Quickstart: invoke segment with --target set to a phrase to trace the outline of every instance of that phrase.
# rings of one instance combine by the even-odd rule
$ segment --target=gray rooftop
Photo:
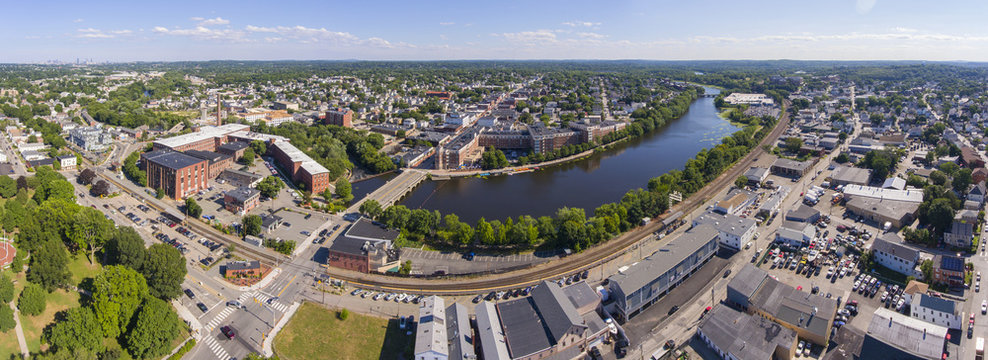
[[[764,359],[772,359],[777,348],[790,349],[796,342],[796,332],[764,318],[750,315],[721,304],[717,304],[709,313],[705,315],[699,329],[710,341],[723,351],[732,355],[737,359],[747,360]]]
[[[579,311],[580,308],[587,307],[592,305],[596,308],[595,304],[600,303],[601,299],[599,295],[584,281],[582,281],[566,287],[562,289],[563,292],[573,306]]]
[[[222,154],[214,152],[208,151],[191,150],[187,150],[182,153],[201,159],[210,161],[212,163],[223,160],[231,157],[228,155]]]
[[[249,143],[241,141],[233,141],[225,143],[219,146],[218,149],[222,149],[230,151],[235,151],[243,149],[249,147]]]
[[[626,271],[612,275],[609,280],[617,284],[626,294],[630,294],[647,285],[658,277],[667,272],[682,261],[693,254],[711,241],[718,237],[718,231],[710,225],[699,225],[670,241],[653,254],[634,265],[630,266]]]
[[[507,349],[506,342],[495,304],[486,301],[482,301],[475,308],[478,341],[482,359],[503,360],[510,360],[510,356]]]
[[[234,270],[242,270],[257,269],[261,267],[259,261],[254,260],[252,261],[241,261],[229,262],[226,266],[227,271]]]
[[[547,329],[539,315],[532,297],[526,297],[499,303],[497,307],[507,344],[512,358],[519,358],[548,349],[552,346],[550,336]]]
[[[167,168],[175,170],[181,169],[206,161],[202,159],[178,152],[166,150],[160,150],[149,152],[144,154],[144,158],[148,161]]]
[[[800,204],[798,208],[794,210],[789,210],[786,214],[786,220],[805,222],[812,217],[819,216],[820,212],[817,210],[804,204]]]
[[[446,308],[446,323],[447,327],[446,332],[448,339],[448,353],[450,359],[476,359],[474,348],[474,338],[472,329],[470,323],[470,317],[466,307],[463,304],[455,303]]]
[[[802,172],[806,170],[812,163],[808,161],[802,162],[784,158],[779,158],[774,162],[772,166]]]
[[[570,331],[574,326],[583,326],[582,319],[573,304],[567,297],[559,286],[553,282],[543,281],[541,285],[532,290],[532,297],[539,312],[553,339],[553,343],[560,341],[566,333]]]
[[[728,289],[735,291],[749,299],[751,298],[768,276],[768,273],[762,269],[749,264],[744,266],[734,277],[728,284]]]
[[[833,322],[836,312],[837,304],[835,299],[828,299],[824,297],[797,290],[791,286],[769,277],[750,300],[754,307],[773,315],[778,320],[806,330],[823,338],[828,338],[829,325]]]
[[[351,225],[344,235],[351,238],[374,241],[394,241],[400,234],[398,231],[385,228],[376,224],[370,220],[362,216],[358,221]]]
[[[916,355],[930,359],[940,359],[946,342],[947,328],[897,313],[885,308],[879,307],[875,312],[868,327],[867,335],[886,344]]]
[[[949,314],[956,314],[956,303],[950,300],[932,296],[921,293],[916,293],[914,296],[914,303],[917,296],[919,306],[933,310]]]
[[[731,214],[722,215],[718,213],[708,212],[694,219],[694,224],[706,224],[712,226],[722,233],[730,234],[739,237],[746,233],[748,230],[757,226],[757,222],[751,219],[741,217]]]
[[[236,202],[241,204],[253,198],[261,196],[259,190],[247,187],[239,187],[239,188],[227,191],[224,194],[233,198]]]
[[[845,166],[839,166],[834,169],[830,177],[834,182],[838,182],[856,184],[868,184],[872,171],[871,169],[860,168]]]
[[[898,241],[895,241],[895,238],[885,236],[884,235],[876,238],[871,247],[873,251],[880,251],[907,260],[915,262],[919,260],[919,251]]]

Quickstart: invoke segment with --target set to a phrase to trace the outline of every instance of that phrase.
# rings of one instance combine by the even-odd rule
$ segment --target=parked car
[[[191,289],[185,289],[184,292],[190,299],[195,299],[195,295]]]
[[[200,302],[195,305],[204,313],[208,311],[208,307],[204,304]]]

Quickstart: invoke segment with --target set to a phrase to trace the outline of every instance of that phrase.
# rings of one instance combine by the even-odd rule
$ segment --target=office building
[[[208,161],[178,152],[166,150],[159,150],[142,154],[142,161],[148,180],[147,185],[152,189],[162,189],[167,196],[176,200],[180,200],[207,188],[207,183],[209,178],[208,169]]]
[[[326,112],[325,117],[325,124],[330,125],[334,125],[344,127],[353,127],[352,123],[353,111],[347,108],[335,108],[337,109],[332,109]]]
[[[294,182],[300,185],[303,190],[316,194],[320,193],[329,186],[329,171],[322,165],[288,142],[277,141],[269,145],[269,151],[282,169],[288,172]]]

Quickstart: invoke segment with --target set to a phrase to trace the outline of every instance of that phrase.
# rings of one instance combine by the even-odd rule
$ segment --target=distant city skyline
[[[211,60],[349,60],[598,59],[688,60],[771,59],[824,60],[943,60],[988,61],[988,28],[982,27],[982,14],[988,13],[988,3],[968,0],[948,3],[914,1],[860,0],[809,3],[773,0],[753,2],[703,1],[508,1],[504,2],[308,1],[220,1],[198,2],[182,0],[164,3],[122,2],[11,2],[4,5],[7,18],[0,25],[0,63],[91,60],[100,62]]]

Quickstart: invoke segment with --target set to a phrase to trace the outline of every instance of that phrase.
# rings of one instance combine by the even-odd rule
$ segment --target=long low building
[[[609,277],[609,287],[615,300],[615,306],[622,318],[629,319],[636,315],[644,308],[653,303],[693,273],[716,253],[719,247],[717,229],[709,225],[701,225],[691,229],[684,234],[670,241],[650,256],[618,273]]]
[[[864,217],[881,225],[888,221],[895,228],[900,228],[911,223],[915,218],[918,213],[920,203],[908,201],[903,201],[866,197],[854,197],[847,201],[845,205],[847,210],[853,213]]]
[[[843,191],[845,198],[849,199],[860,198],[865,198],[900,201],[906,202],[921,203],[923,200],[923,189],[908,189],[902,190],[856,185],[847,185]]]
[[[948,332],[948,328],[910,317],[885,308],[879,307],[874,313],[868,327],[867,334],[862,346],[861,359],[882,358],[907,359],[911,358],[928,359],[940,359],[945,356]]]
[[[843,166],[839,166],[834,169],[830,177],[832,185],[859,185],[863,186],[868,184],[872,173],[871,169]]]

